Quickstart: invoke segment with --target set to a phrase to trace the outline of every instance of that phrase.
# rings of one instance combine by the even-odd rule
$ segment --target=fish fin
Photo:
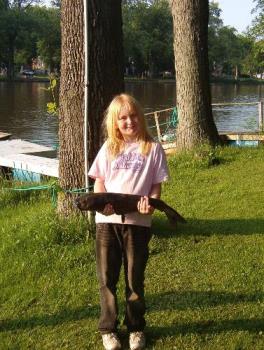
[[[123,213],[121,216],[122,223],[126,222],[125,221],[125,215]]]
[[[186,223],[186,221],[177,211],[172,208],[168,206],[167,206],[164,211],[169,221],[172,226],[176,226],[177,224],[177,222]]]

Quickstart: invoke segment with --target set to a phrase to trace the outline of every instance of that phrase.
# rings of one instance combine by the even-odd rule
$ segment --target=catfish
[[[100,193],[88,193],[80,196],[75,199],[75,206],[82,211],[95,211],[102,212],[107,204],[111,204],[116,215],[121,215],[123,224],[125,221],[125,214],[138,211],[137,206],[139,201],[142,196],[138,195],[104,192]],[[165,213],[171,225],[174,226],[178,223],[176,222],[186,223],[186,220],[174,209],[168,205],[163,201],[159,199],[149,197],[149,203],[153,208]]]

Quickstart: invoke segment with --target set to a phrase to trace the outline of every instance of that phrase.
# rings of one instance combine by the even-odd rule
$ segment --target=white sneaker
[[[116,333],[106,333],[108,334],[103,334],[102,337],[103,343],[105,350],[116,350],[121,349],[121,344],[119,339]]]
[[[142,331],[139,331],[135,332],[131,332],[129,338],[129,340],[130,350],[140,350],[144,348],[145,348],[146,342],[145,336],[143,332]]]

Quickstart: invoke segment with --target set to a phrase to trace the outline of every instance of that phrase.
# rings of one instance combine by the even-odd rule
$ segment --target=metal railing
[[[148,127],[153,137],[160,141],[160,142],[165,141],[169,141],[175,139],[176,135],[176,125],[172,125],[172,119],[171,117],[175,107],[165,109],[151,112],[149,112],[144,114],[147,122]],[[258,108],[257,124],[258,132],[264,132],[264,104],[263,100],[258,102],[254,102],[220,103],[212,103],[212,107],[227,106],[235,106],[252,105],[256,105]]]

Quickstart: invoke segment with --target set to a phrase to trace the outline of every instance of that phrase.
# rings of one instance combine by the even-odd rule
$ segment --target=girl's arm
[[[142,197],[138,203],[138,211],[142,214],[151,214],[154,212],[154,208],[150,205],[149,204],[149,198],[146,196]],[[161,193],[161,183],[157,183],[159,184],[153,184],[151,188],[151,190],[149,194],[149,197],[153,198],[160,199]]]
[[[106,192],[106,187],[105,189],[104,181],[102,179],[98,178],[96,178],[94,185],[94,193],[102,193]],[[107,204],[101,213],[106,216],[107,216],[111,215],[115,213],[111,204]]]
[[[95,180],[94,187],[94,193],[106,192],[105,185],[104,186],[104,181],[101,179],[100,178],[96,178]]]

